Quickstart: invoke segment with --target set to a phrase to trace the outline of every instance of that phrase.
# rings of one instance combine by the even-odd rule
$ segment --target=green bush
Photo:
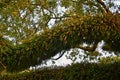
[[[26,72],[19,74],[21,73],[17,74],[19,73],[15,74],[16,73],[3,75],[0,76],[0,80],[9,80],[7,79],[12,80],[120,80],[120,67],[119,69],[120,65],[120,62],[116,62],[114,63],[109,64],[97,63],[81,63],[73,64],[72,66],[62,67],[56,67],[53,69],[48,68],[40,69],[34,71]]]

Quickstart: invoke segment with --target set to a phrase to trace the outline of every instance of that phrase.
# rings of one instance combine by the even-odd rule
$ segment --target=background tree
[[[60,52],[60,58],[64,53],[64,52],[71,49],[72,48],[79,48],[89,52],[93,52],[97,49],[98,43],[104,40],[105,43],[103,47],[104,50],[113,51],[116,53],[120,53],[120,25],[119,20],[120,15],[115,13],[114,14],[110,11],[108,7],[112,7],[113,6],[110,0],[107,5],[101,0],[49,0],[5,0],[1,0],[0,3],[0,12],[1,10],[0,17],[0,36],[1,39],[0,44],[1,52],[0,59],[0,63],[5,66],[7,70],[11,71],[18,70],[22,70],[28,68],[33,65],[36,65],[44,60],[48,59],[52,57],[56,54]],[[9,41],[4,39],[4,37],[6,37],[13,38],[13,42],[9,42]],[[48,24],[52,21],[50,20],[54,20],[54,24],[53,24],[51,29]],[[87,45],[85,48],[82,43],[86,43]]]

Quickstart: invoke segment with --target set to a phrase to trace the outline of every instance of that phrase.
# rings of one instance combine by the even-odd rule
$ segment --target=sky
[[[116,5],[120,6],[120,0],[113,0],[115,5]],[[109,9],[113,12],[117,10],[115,8],[111,8]],[[119,12],[120,14],[120,10],[119,8]]]

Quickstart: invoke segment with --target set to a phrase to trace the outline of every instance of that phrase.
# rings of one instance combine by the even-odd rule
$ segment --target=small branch
[[[42,10],[44,9],[48,11],[54,15],[56,18],[56,14],[52,11],[46,8],[40,3],[38,4],[32,4],[30,5],[41,6]]]
[[[83,49],[83,50],[92,52],[95,51],[98,45],[98,41],[94,43],[92,47],[91,47],[88,45],[87,47],[83,47],[82,45],[75,46],[78,48]]]
[[[4,65],[4,63],[3,65],[1,61],[0,63],[1,65],[5,70],[6,67]]]
[[[88,47],[90,46],[85,47],[81,46],[78,46],[78,48],[83,49],[83,50],[92,52],[95,51],[96,47],[92,46],[94,47]]]
[[[97,1],[101,6],[102,4],[102,6],[105,10],[106,12],[111,14],[111,11],[110,11],[102,0],[97,0]]]
[[[61,52],[59,57],[54,59],[53,57],[52,60],[58,60],[59,59],[64,55],[65,51],[65,50]]]

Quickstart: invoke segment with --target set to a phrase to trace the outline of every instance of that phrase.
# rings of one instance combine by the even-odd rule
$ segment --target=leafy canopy
[[[0,58],[0,63],[3,67],[9,71],[16,71],[23,70],[30,67],[31,66],[36,65],[40,63],[44,60],[46,60],[52,57],[58,53],[61,52],[60,56],[61,55],[65,53],[63,52],[72,48],[79,48],[89,52],[94,52],[97,47],[98,43],[103,40],[104,40],[105,44],[104,43],[103,49],[109,51],[114,51],[115,53],[119,53],[120,51],[120,22],[119,24],[120,19],[120,15],[116,13],[114,14],[110,12],[108,8],[102,0],[49,0],[8,0],[4,1],[1,0],[0,3],[0,27],[1,32],[0,35],[0,51],[1,49]],[[50,20],[55,20],[55,23],[51,29],[48,24],[52,21]],[[11,42],[5,38],[4,37],[14,38],[12,42]],[[83,42],[89,45],[86,47],[83,46]],[[107,6],[111,7],[111,4]]]

